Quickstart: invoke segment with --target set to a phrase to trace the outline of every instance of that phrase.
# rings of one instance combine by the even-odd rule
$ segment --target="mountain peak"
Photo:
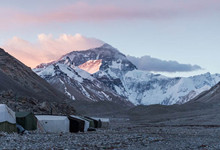
[[[57,62],[69,65],[79,66],[85,63],[90,64],[88,63],[92,63],[88,61],[100,60],[102,63],[100,67],[101,70],[104,70],[110,67],[111,66],[115,68],[117,66],[122,66],[117,69],[119,69],[125,71],[129,71],[137,68],[136,67],[136,66],[129,61],[126,56],[117,50],[117,49],[106,43],[101,46],[96,48],[95,48],[82,51],[73,51],[67,54],[60,58]]]
[[[112,46],[106,43],[105,43],[101,46],[97,48],[109,49],[114,50],[119,52],[119,50],[118,50]]]

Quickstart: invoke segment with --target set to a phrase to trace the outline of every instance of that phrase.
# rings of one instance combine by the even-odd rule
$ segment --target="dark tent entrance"
[[[101,120],[99,118],[99,120],[91,118],[92,117],[85,116],[84,117],[88,119],[93,120],[94,123],[94,127],[97,128],[101,128],[102,124]]]
[[[79,119],[72,116],[69,116],[68,118],[70,122],[70,124],[69,128],[70,132],[80,132],[78,131],[83,132],[84,132],[85,121]]]
[[[37,119],[33,113],[29,112],[16,112],[16,120],[17,124],[21,125],[24,129],[29,130],[36,130],[37,128]]]

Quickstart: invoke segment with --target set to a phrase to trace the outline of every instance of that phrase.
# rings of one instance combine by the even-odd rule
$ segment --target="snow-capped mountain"
[[[68,78],[68,80],[64,82],[72,86],[72,88],[76,87],[74,91],[83,86],[86,91],[93,90],[93,94],[89,94],[90,96],[95,94],[104,92],[109,91],[115,96],[117,95],[126,99],[136,105],[141,104],[149,105],[150,104],[162,104],[167,105],[176,104],[181,104],[187,102],[202,92],[209,89],[220,81],[220,74],[211,75],[210,73],[187,78],[170,78],[157,74],[153,74],[146,71],[141,71],[136,68],[136,66],[129,61],[124,54],[120,53],[118,50],[107,44],[102,46],[97,48],[81,51],[74,51],[63,56],[57,61],[47,64],[42,64],[36,69],[33,70],[44,79],[53,84],[55,79],[58,85],[62,85],[64,78],[57,78],[58,71],[55,72],[55,68],[59,68]],[[60,87],[62,91],[69,95],[68,85]],[[99,99],[94,96],[90,98],[86,93],[82,93],[90,99]],[[81,73],[86,74],[85,71],[90,72],[85,76],[81,76]],[[95,89],[95,86],[99,87],[99,90]],[[73,76],[72,72],[77,72]],[[71,69],[72,73],[68,73]]]
[[[210,90],[203,92],[196,97],[192,100],[189,102],[203,102],[207,103],[210,102],[214,102],[215,104],[219,104],[220,96],[220,81],[219,83],[212,87]]]
[[[124,99],[116,94],[110,89],[87,72],[69,63],[65,63],[64,64],[62,60],[59,60],[59,61],[43,65],[38,66],[37,68],[33,69],[37,74],[46,80],[55,87],[59,90],[66,94],[68,96],[73,100],[84,100],[97,102],[98,101],[109,101],[122,104],[128,105],[132,105],[133,104]]]
[[[135,104],[143,104],[147,105],[152,104],[162,104],[166,105],[177,104],[181,104],[187,102],[195,97],[202,92],[208,90],[220,81],[220,75],[218,74],[212,75],[209,73],[204,74],[196,76],[185,78],[179,78],[181,77],[173,78],[169,78],[161,75],[157,75],[150,73],[145,72],[145,71],[134,70],[125,74],[124,78],[122,81],[125,88],[127,92],[127,96],[129,100],[130,100]]]

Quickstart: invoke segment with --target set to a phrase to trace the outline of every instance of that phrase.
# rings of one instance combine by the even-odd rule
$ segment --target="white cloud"
[[[45,34],[40,34],[39,33],[37,42],[32,43],[28,41],[22,39],[18,37],[14,37],[6,42],[3,46],[4,49],[12,55],[21,61],[28,66],[33,67],[34,67],[41,63],[49,62],[55,60],[59,58],[63,55],[69,52],[76,50],[84,50],[101,46],[104,42],[101,41],[96,39],[92,38],[85,37],[79,34],[74,35],[61,34],[58,38],[54,38],[52,34],[47,35]]]

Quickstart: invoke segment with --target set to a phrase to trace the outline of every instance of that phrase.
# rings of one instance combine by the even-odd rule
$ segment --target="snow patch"
[[[122,62],[121,64],[122,61],[120,59],[116,61],[112,61],[112,66],[111,64],[110,68],[113,68],[121,70],[122,66]]]

